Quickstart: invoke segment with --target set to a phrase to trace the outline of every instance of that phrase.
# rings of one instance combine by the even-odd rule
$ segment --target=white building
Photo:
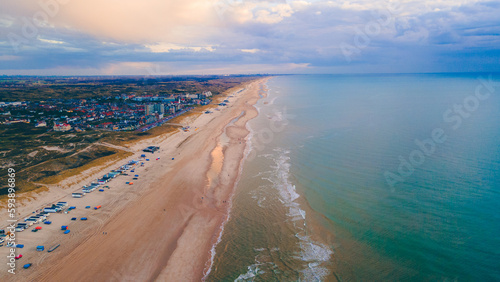
[[[40,121],[34,126],[37,127],[46,127],[47,125],[46,121]]]

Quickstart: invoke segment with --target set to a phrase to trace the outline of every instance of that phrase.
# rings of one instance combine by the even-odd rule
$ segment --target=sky
[[[0,75],[147,75],[285,73],[415,73],[438,72],[500,72],[500,1],[456,0],[409,0],[403,1],[355,0],[323,1],[253,0],[21,0],[0,0]]]

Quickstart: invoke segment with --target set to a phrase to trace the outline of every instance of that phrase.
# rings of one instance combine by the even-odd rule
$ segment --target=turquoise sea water
[[[248,124],[252,130],[251,148],[234,196],[232,212],[219,244],[208,281],[500,281],[500,94],[499,75],[492,74],[493,86],[489,81],[488,74],[422,74],[418,75],[311,75],[275,77],[268,82],[269,96],[258,103],[260,115]]]

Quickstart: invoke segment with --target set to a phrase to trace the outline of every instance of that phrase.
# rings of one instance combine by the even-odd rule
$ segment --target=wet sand
[[[0,277],[16,280],[41,281],[192,281],[200,281],[210,269],[213,245],[217,242],[223,225],[229,214],[231,198],[244,156],[248,131],[245,124],[259,113],[253,106],[263,93],[265,78],[250,83],[230,100],[229,107],[222,107],[221,111],[202,116],[193,122],[190,133],[181,132],[174,134],[161,143],[162,152],[155,156],[161,158],[140,171],[139,179],[133,189],[122,180],[112,186],[115,194],[114,199],[101,200],[103,208],[97,211],[90,211],[89,221],[85,227],[75,227],[70,236],[63,237],[59,234],[45,240],[47,245],[58,242],[64,242],[58,250],[50,254],[27,251],[35,262],[30,270],[19,269],[14,277],[5,277],[3,272]],[[18,262],[18,267],[29,261]]]

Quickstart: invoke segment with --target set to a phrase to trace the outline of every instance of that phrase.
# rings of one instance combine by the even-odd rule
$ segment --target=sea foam
[[[301,280],[308,281],[321,281],[329,274],[329,270],[322,265],[331,259],[333,252],[329,247],[314,241],[307,235],[306,220],[306,212],[300,208],[300,204],[296,201],[301,196],[297,193],[295,185],[290,182],[290,163],[289,150],[279,148],[274,150],[275,154],[272,159],[274,161],[273,172],[273,176],[267,178],[279,192],[280,202],[288,208],[287,215],[298,232],[294,235],[298,238],[301,252],[295,257],[307,263],[307,268],[300,270]]]

